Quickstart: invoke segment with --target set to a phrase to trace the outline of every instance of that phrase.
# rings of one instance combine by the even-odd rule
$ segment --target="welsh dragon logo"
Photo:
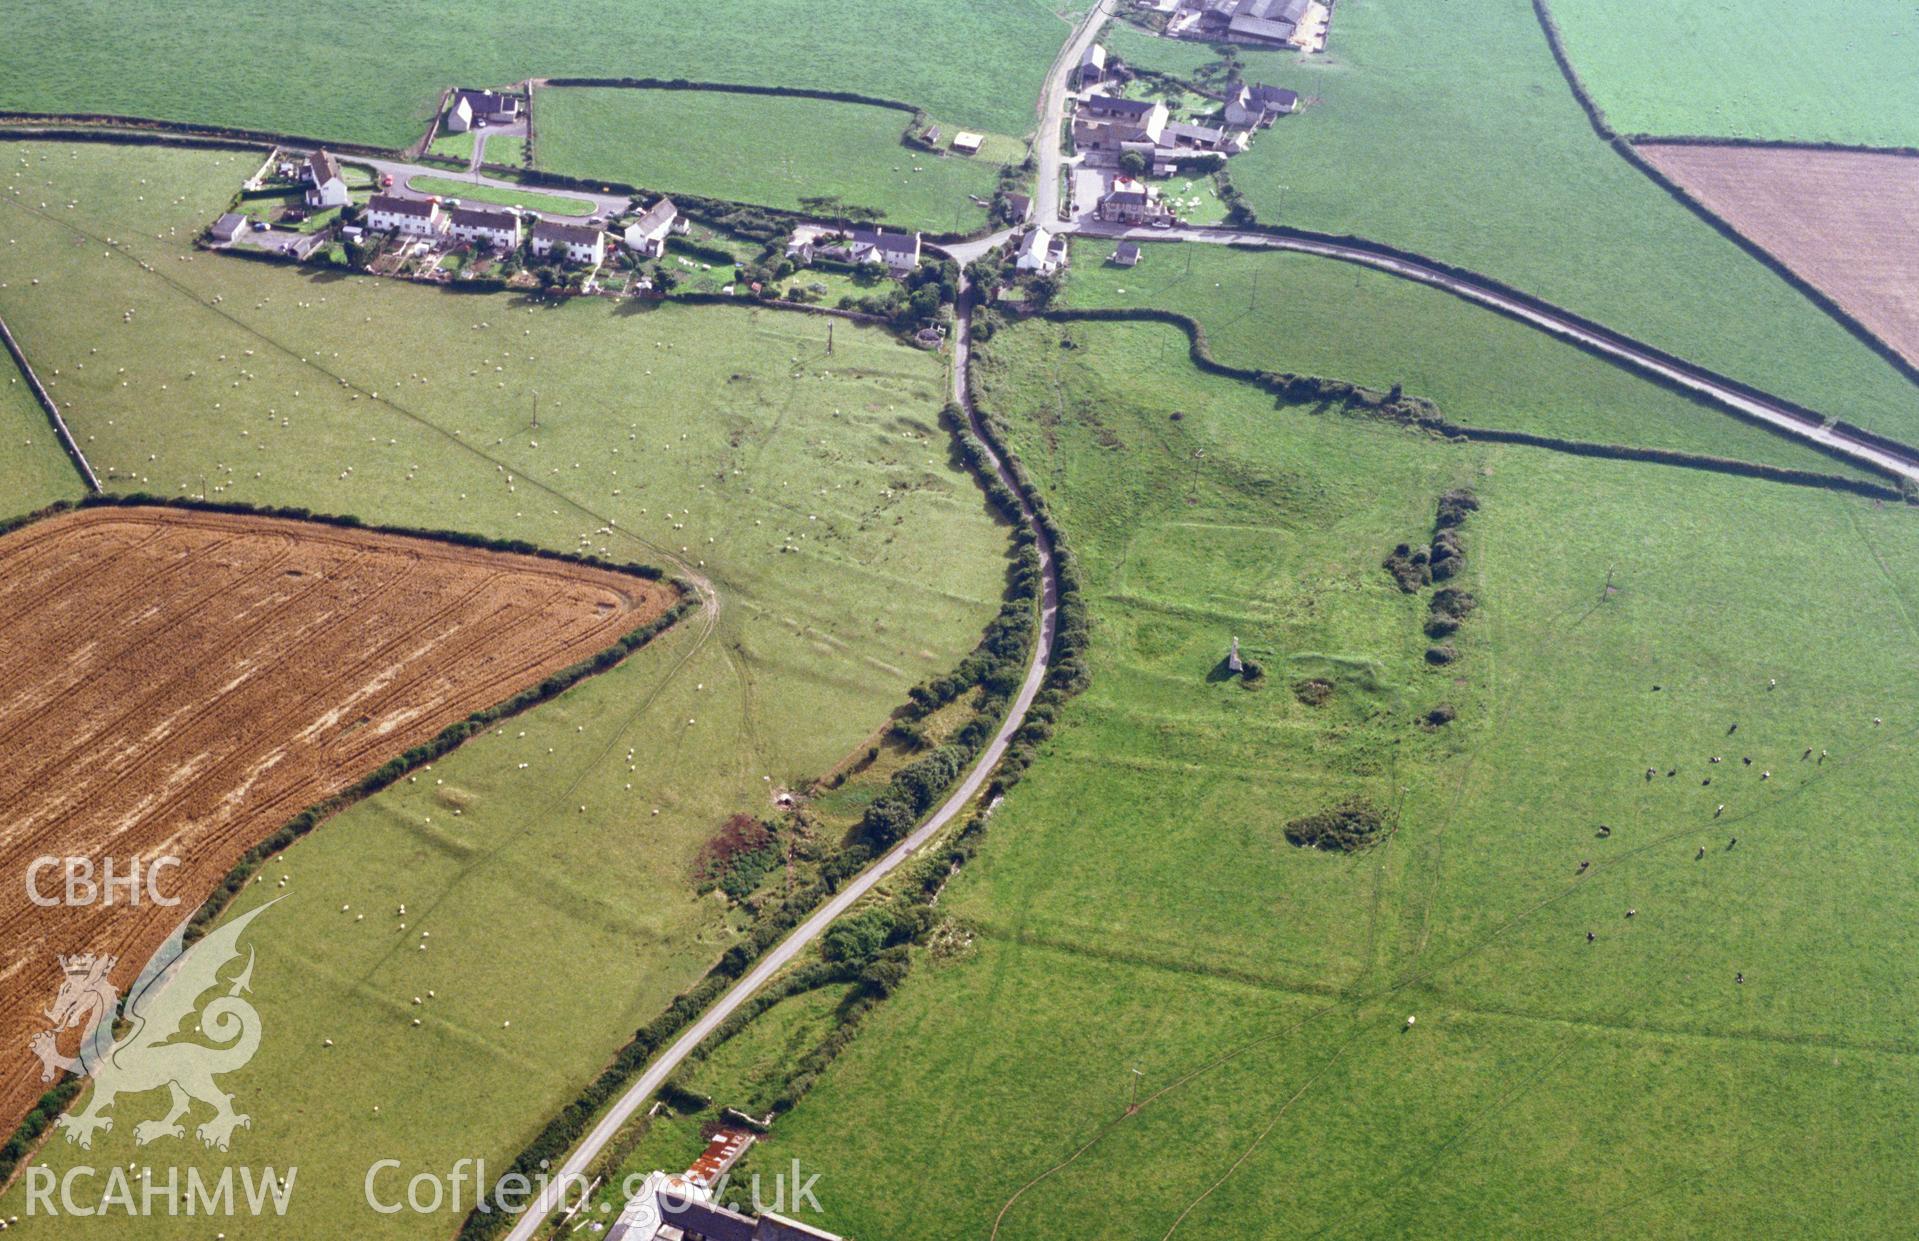
[[[164,1118],[139,1122],[133,1129],[138,1145],[185,1134],[180,1121],[195,1101],[214,1107],[215,1115],[194,1129],[204,1145],[226,1151],[236,1127],[250,1127],[250,1118],[233,1110],[233,1096],[219,1089],[214,1076],[238,1070],[249,1062],[259,1047],[261,1023],[256,1009],[240,995],[249,990],[254,961],[249,947],[244,968],[223,985],[221,969],[241,956],[238,941],[251,921],[277,900],[231,920],[187,948],[183,922],[144,969],[129,993],[123,1015],[130,1026],[122,1038],[112,1036],[119,997],[108,976],[117,958],[90,954],[60,959],[66,977],[46,1016],[55,1024],[32,1037],[30,1048],[43,1063],[43,1082],[64,1070],[92,1078],[93,1090],[85,1111],[56,1120],[68,1139],[90,1149],[95,1131],[112,1130],[113,1118],[105,1114],[118,1097],[168,1087],[172,1103]],[[64,1057],[55,1046],[59,1032],[82,1029],[79,1056]],[[180,1040],[183,1026],[197,1012],[199,1021],[191,1032],[213,1040],[214,1045]],[[227,989],[200,1008],[201,997],[221,984]]]

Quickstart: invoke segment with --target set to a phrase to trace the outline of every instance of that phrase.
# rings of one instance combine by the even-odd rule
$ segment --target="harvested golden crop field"
[[[1700,202],[1855,317],[1910,362],[1919,364],[1919,158],[1894,153],[1646,142],[1637,151]]]
[[[90,508],[51,517],[0,539],[0,794],[0,872],[26,876],[38,858],[87,859],[94,880],[141,871],[137,903],[128,889],[68,889],[66,863],[39,866],[32,888],[53,907],[20,893],[0,906],[0,1122],[11,1129],[46,1085],[29,1043],[62,979],[57,953],[115,956],[110,980],[123,991],[153,953],[247,850],[304,808],[331,796],[450,725],[606,648],[668,609],[675,588],[614,570],[310,522],[156,507]],[[178,858],[149,888],[144,879],[159,858]],[[60,1050],[71,1056],[81,1030],[63,1031]]]

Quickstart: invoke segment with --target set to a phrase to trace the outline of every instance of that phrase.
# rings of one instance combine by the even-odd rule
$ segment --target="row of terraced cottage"
[[[503,253],[517,249],[525,238],[535,258],[557,258],[568,263],[596,266],[605,260],[608,234],[598,226],[553,220],[516,208],[448,204],[433,198],[408,198],[380,192],[367,201],[360,224],[368,232],[439,240],[444,239],[486,246]],[[678,220],[678,210],[669,198],[661,198],[623,231],[622,240],[642,257],[659,258],[665,253],[666,240]]]

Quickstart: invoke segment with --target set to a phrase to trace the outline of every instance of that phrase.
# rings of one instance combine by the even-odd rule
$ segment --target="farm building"
[[[448,213],[448,232],[453,239],[486,245],[498,250],[507,251],[518,247],[521,236],[521,217],[518,211],[502,208],[462,207],[452,208]]]
[[[1089,151],[1117,151],[1127,142],[1159,145],[1168,124],[1168,112],[1164,102],[1122,99],[1110,96],[1094,95],[1082,102],[1073,124],[1073,137],[1076,148]]]
[[[1031,209],[1031,197],[1022,193],[1008,193],[1005,197],[1006,208],[1012,222],[1016,224],[1025,220]]]
[[[437,236],[445,230],[447,222],[439,202],[427,199],[410,199],[384,194],[375,194],[366,205],[365,223],[368,230],[425,237]]]
[[[952,145],[953,150],[962,154],[971,155],[976,154],[980,149],[984,140],[983,135],[969,131],[961,131],[955,135]]]
[[[311,152],[303,166],[302,175],[307,184],[305,199],[308,206],[321,209],[346,206],[352,200],[337,159],[323,148]]]
[[[531,237],[532,251],[536,257],[546,258],[558,249],[566,262],[598,265],[604,258],[606,233],[597,228],[540,219],[533,227]]]
[[[1102,221],[1139,225],[1173,220],[1172,212],[1162,202],[1157,188],[1130,178],[1121,177],[1115,181],[1109,193],[1100,200],[1097,209],[1097,217]]]
[[[1199,5],[1198,30],[1207,37],[1229,37],[1247,41],[1282,45],[1291,44],[1300,33],[1300,27],[1308,15],[1312,0],[1202,0]]]
[[[1221,129],[1182,122],[1170,122],[1163,127],[1160,136],[1161,149],[1210,152],[1234,151],[1242,148]]]
[[[1106,51],[1099,43],[1093,43],[1087,50],[1081,60],[1075,74],[1075,84],[1077,88],[1084,89],[1104,81],[1106,69]]]
[[[646,257],[657,258],[664,255],[667,237],[672,231],[678,218],[677,208],[670,199],[662,197],[624,230],[624,241],[630,249]]]
[[[1028,232],[1019,245],[1016,257],[1016,268],[1021,271],[1051,274],[1065,264],[1068,252],[1067,238],[1053,235],[1043,228],[1035,227]]]
[[[1141,256],[1141,248],[1136,242],[1124,241],[1119,244],[1115,250],[1113,257],[1115,265],[1129,268],[1137,266]]]
[[[229,244],[248,229],[249,221],[245,216],[235,213],[227,213],[220,216],[210,228],[210,235],[213,241],[220,244]]]
[[[1223,110],[1223,118],[1227,126],[1244,129],[1270,125],[1277,116],[1291,114],[1299,109],[1299,95],[1294,91],[1262,84],[1247,85],[1242,83],[1228,92]]]

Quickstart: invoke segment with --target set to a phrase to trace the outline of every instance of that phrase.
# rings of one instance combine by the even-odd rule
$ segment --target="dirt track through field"
[[[1887,152],[1644,142],[1636,151],[1710,210],[1847,311],[1911,363],[1919,366],[1919,158]]]
[[[609,570],[314,523],[158,508],[90,509],[41,521],[0,541],[0,818],[0,1094],[0,1125],[11,1131],[46,1086],[28,1044],[62,979],[56,953],[114,954],[113,982],[122,988],[246,850],[306,806],[332,795],[445,727],[609,646],[672,605],[672,588]],[[28,899],[27,872],[39,856],[84,857],[123,874],[166,854],[183,859],[158,885],[181,904],[165,908],[116,888],[112,905],[42,907]],[[62,872],[42,871],[35,886],[44,898],[63,895]],[[62,1035],[60,1050],[73,1055],[78,1032]]]

